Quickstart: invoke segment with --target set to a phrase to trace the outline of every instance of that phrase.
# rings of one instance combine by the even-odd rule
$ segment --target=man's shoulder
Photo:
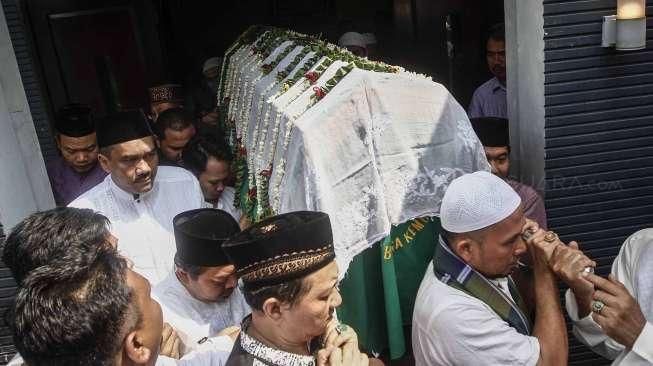
[[[231,187],[227,186],[229,187],[225,187],[221,195],[221,199],[223,196],[225,200],[233,204],[233,202],[235,195],[235,188]]]
[[[518,194],[522,195],[535,196],[540,197],[540,196],[536,189],[529,185],[523,183],[511,178],[507,178],[506,181]]]
[[[494,77],[481,84],[479,87],[477,87],[474,93],[475,97],[483,94],[491,92],[496,88],[498,83],[497,79]]]
[[[432,267],[429,266],[420,286],[415,303],[414,316],[414,322],[427,327],[433,326],[438,327],[443,323],[442,326],[447,326],[448,320],[463,316],[467,311],[475,309],[481,311],[491,313],[491,309],[481,301],[466,293],[450,286],[437,279],[432,271]]]
[[[98,207],[97,200],[106,195],[108,188],[107,179],[110,179],[110,176],[107,176],[99,183],[87,191],[83,193],[71,202],[68,207],[97,209]]]
[[[191,182],[197,179],[187,170],[183,168],[172,166],[159,166],[157,172],[156,178],[159,182],[163,183],[184,182],[186,181]]]

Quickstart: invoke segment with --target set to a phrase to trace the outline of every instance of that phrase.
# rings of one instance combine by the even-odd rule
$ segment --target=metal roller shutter
[[[647,1],[647,50],[623,52],[601,48],[602,16],[616,14],[616,0],[544,0],[545,62],[545,139],[546,205],[550,228],[561,234],[564,240],[577,240],[599,265],[598,273],[604,275],[609,273],[612,262],[625,238],[637,230],[653,225],[653,17],[653,1]],[[606,365],[610,363],[583,346],[570,334],[570,365]]]

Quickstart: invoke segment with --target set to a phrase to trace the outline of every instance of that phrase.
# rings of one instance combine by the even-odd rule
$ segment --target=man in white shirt
[[[202,207],[211,208],[216,208],[228,212],[235,220],[239,222],[242,215],[241,210],[234,206],[234,202],[236,195],[235,189],[227,185],[231,170],[232,155],[229,148],[220,136],[210,133],[202,133],[186,147],[182,153],[182,160],[185,168],[189,170],[196,176],[199,181],[205,201]]]
[[[635,233],[626,240],[612,265],[611,278],[607,279],[592,275],[588,275],[585,282],[573,287],[566,292],[566,309],[573,322],[573,332],[577,339],[602,356],[614,360],[612,365],[618,366],[653,365],[653,326],[651,322],[653,318],[653,246],[653,229],[645,229]]]
[[[433,260],[427,269],[416,298],[413,316],[412,342],[416,365],[564,365],[567,361],[567,347],[566,328],[559,301],[555,274],[551,268],[580,276],[585,267],[596,265],[578,250],[561,245],[554,234],[537,228],[537,224],[524,218],[520,196],[503,180],[487,171],[463,175],[451,182],[442,200],[440,215],[443,234],[436,246]],[[532,256],[536,303],[534,324],[529,320],[528,312],[509,274],[518,266],[520,256],[528,250]],[[522,236],[527,233],[531,235],[526,246]],[[568,261],[563,264],[557,259],[564,254]]]
[[[153,286],[163,280],[173,269],[175,248],[172,230],[172,221],[175,215],[187,210],[199,208],[204,204],[198,181],[189,173],[183,169],[174,167],[159,167],[155,141],[144,115],[139,111],[125,111],[114,114],[99,122],[97,130],[98,144],[100,148],[99,161],[102,168],[110,174],[102,182],[73,201],[69,206],[80,208],[89,208],[99,212],[110,220],[113,235],[119,239],[118,249],[133,262],[133,269],[148,279]]]
[[[226,239],[240,231],[238,224],[227,212],[208,208],[188,211],[180,214],[174,219],[174,228],[177,250],[175,257],[176,272],[154,288],[154,295],[162,306],[164,320],[173,326],[182,342],[181,353],[185,354],[199,347],[209,338],[226,328],[239,325],[244,317],[252,311],[237,286],[238,282],[234,267],[223,252],[221,246]]]

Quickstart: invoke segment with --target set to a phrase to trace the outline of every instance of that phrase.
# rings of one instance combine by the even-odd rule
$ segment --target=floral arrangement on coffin
[[[298,46],[304,47],[286,67],[276,73],[274,83],[280,83],[279,90],[275,96],[285,93],[295,84],[307,81],[313,92],[308,108],[325,98],[331,90],[355,68],[378,72],[395,73],[402,71],[401,68],[357,57],[347,50],[336,46],[314,37],[275,27],[252,26],[240,36],[225,54],[221,72],[218,96],[226,106],[224,109],[235,108],[233,115],[246,115],[259,112],[251,110],[251,105],[242,101],[235,103],[230,99],[235,88],[239,88],[236,72],[230,72],[230,67],[236,67],[239,62],[248,62],[259,65],[260,76],[246,87],[254,88],[257,80],[271,72]],[[258,172],[250,171],[254,166],[248,166],[258,154],[256,146],[246,147],[242,134],[246,132],[247,126],[236,127],[236,122],[225,117],[224,126],[235,155],[234,168],[236,183],[236,191],[245,197],[236,197],[235,205],[242,206],[243,213],[255,222],[273,214],[268,195],[270,178],[273,170],[272,165]],[[334,60],[344,61],[348,64],[342,67],[322,86],[314,85]],[[276,55],[272,61],[264,63],[282,43],[288,41],[292,42],[292,46],[288,46]],[[315,54],[300,66],[299,62],[311,51]],[[259,121],[262,116],[256,114],[252,121]],[[311,71],[320,59],[324,60],[318,67]],[[240,54],[238,60],[233,56]],[[251,157],[247,154],[256,154]]]

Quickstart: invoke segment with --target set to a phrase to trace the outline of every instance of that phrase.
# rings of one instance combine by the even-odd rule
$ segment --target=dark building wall
[[[573,1],[567,0],[544,0],[545,62],[545,141],[546,206],[550,227],[559,233],[565,241],[577,240],[585,251],[599,263],[598,273],[604,275],[609,272],[614,258],[625,238],[639,229],[653,226],[653,0],[647,0],[647,48],[639,51],[624,52],[601,47],[602,16],[616,14],[616,0]],[[570,365],[592,365],[609,364],[580,344],[570,335]]]
[[[37,65],[34,61],[34,50],[31,46],[31,39],[22,13],[17,0],[2,0],[2,5],[10,35],[21,77],[38,138],[41,150],[46,161],[52,158],[58,154],[50,126],[47,107],[43,93]]]

